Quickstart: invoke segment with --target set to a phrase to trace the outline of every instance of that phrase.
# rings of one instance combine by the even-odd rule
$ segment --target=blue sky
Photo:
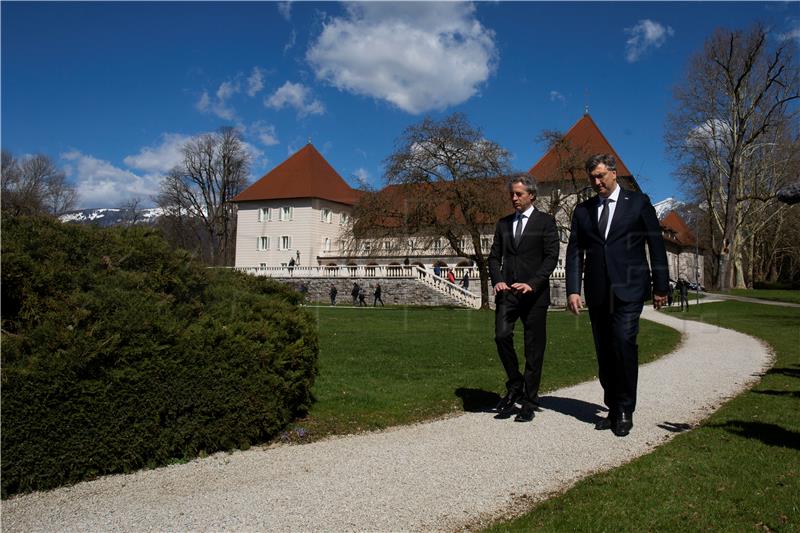
[[[115,207],[136,196],[149,206],[164,173],[180,160],[179,147],[189,138],[229,124],[240,128],[253,157],[252,180],[256,180],[310,140],[353,187],[361,180],[378,187],[383,183],[383,160],[391,153],[404,128],[429,116],[437,119],[457,111],[511,152],[515,169],[528,170],[545,152],[537,137],[544,129],[568,130],[582,115],[587,103],[595,121],[654,201],[682,194],[672,175],[675,166],[662,147],[665,119],[673,103],[672,88],[683,80],[689,59],[717,27],[745,28],[759,20],[771,28],[771,38],[800,40],[800,2],[722,3],[619,2],[343,3],[314,2],[176,3],[105,2],[89,3],[3,2],[2,9],[2,147],[19,156],[41,152],[53,157],[79,189],[79,207]]]

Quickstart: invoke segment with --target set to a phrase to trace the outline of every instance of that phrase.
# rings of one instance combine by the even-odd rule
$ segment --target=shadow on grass
[[[550,396],[544,396],[540,398],[540,406],[545,409],[561,413],[573,417],[582,422],[593,424],[601,420],[600,412],[607,412],[606,408],[600,405],[576,399],[570,398]]]
[[[778,374],[785,375],[789,377],[800,378],[800,365],[794,365],[791,367],[771,368],[765,373],[770,374]]]
[[[796,398],[800,398],[800,391],[791,391],[769,390],[753,390],[752,393],[759,394],[775,396],[791,396]]]
[[[462,399],[463,410],[467,412],[493,412],[500,399],[500,395],[494,392],[491,392],[480,389],[468,388],[460,387],[455,390],[455,395]]]
[[[759,440],[768,445],[796,449],[800,450],[800,433],[786,429],[775,424],[770,424],[758,422],[750,422],[738,420],[732,420],[722,424],[717,424],[709,426],[722,428],[729,432],[742,437]]]

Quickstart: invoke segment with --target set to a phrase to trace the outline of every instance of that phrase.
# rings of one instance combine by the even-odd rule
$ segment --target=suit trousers
[[[599,371],[599,379],[604,391],[604,402],[612,414],[621,413],[632,414],[636,405],[638,374],[638,352],[637,337],[639,330],[639,320],[643,307],[643,302],[625,302],[614,296],[613,291],[609,291],[604,301],[589,305],[589,312],[595,345]]]
[[[521,398],[522,402],[538,405],[539,401],[538,394],[541,379],[543,359],[546,345],[546,329],[547,305],[533,305],[536,301],[532,293],[521,295],[509,290],[498,294],[496,301],[495,341],[500,359],[508,378],[506,385],[508,393]],[[525,364],[524,373],[520,372],[518,358],[513,342],[515,322],[519,319],[523,323]]]

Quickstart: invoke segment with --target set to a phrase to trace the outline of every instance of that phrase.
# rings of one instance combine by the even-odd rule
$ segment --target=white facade
[[[315,198],[292,199],[243,202],[238,205],[235,267],[275,267],[286,266],[292,258],[297,265],[318,265],[317,258],[320,254],[340,251],[342,231],[349,222],[351,207],[347,205]]]

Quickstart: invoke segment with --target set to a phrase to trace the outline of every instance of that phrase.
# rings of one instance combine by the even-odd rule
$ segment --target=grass
[[[760,338],[771,344],[778,359],[756,386],[727,403],[699,427],[683,434],[653,452],[617,469],[585,479],[560,496],[547,500],[519,519],[495,525],[491,531],[800,531],[800,309],[770,306],[731,301],[694,307],[682,316],[737,330]]]
[[[766,300],[787,302],[800,304],[800,290],[747,289],[731,289],[723,293],[728,295],[762,299]]]
[[[317,317],[320,339],[319,375],[313,389],[316,401],[308,415],[294,424],[283,436],[284,440],[312,440],[333,434],[346,434],[417,422],[495,404],[505,389],[505,376],[498,358],[494,341],[494,313],[490,311],[468,311],[456,309],[392,307],[373,309],[315,307],[310,309]],[[561,311],[548,313],[548,343],[543,369],[542,392],[594,378],[597,371],[588,313],[583,313],[578,319]],[[641,360],[647,361],[669,352],[680,341],[678,332],[653,323],[643,323],[640,338]],[[522,354],[522,327],[518,322],[515,339],[518,353]]]

